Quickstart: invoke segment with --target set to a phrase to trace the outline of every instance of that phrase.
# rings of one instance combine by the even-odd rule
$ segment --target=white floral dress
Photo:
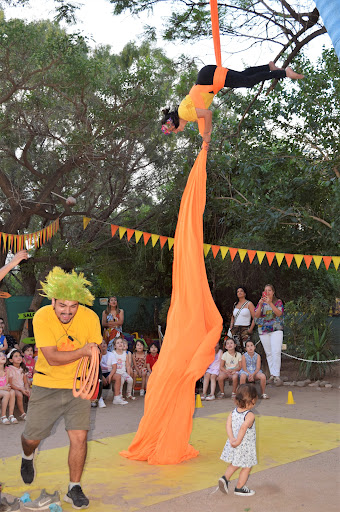
[[[257,464],[256,447],[256,435],[255,420],[253,424],[250,428],[248,428],[240,445],[233,449],[228,439],[225,445],[220,458],[224,461],[232,463],[233,466],[240,467],[251,467]],[[232,412],[232,429],[234,437],[237,438],[241,426],[245,420],[245,416],[251,411],[238,412],[236,407]]]

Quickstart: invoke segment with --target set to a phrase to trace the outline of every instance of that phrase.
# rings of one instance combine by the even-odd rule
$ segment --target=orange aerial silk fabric
[[[219,340],[222,329],[222,318],[212,298],[206,274],[203,251],[203,216],[206,199],[206,169],[207,151],[203,148],[199,154],[189,176],[182,198],[175,236],[173,272],[173,283],[171,303],[168,315],[166,332],[158,360],[155,364],[149,380],[145,401],[144,415],[132,443],[126,451],[121,452],[122,456],[135,460],[146,460],[150,464],[175,464],[197,456],[199,452],[189,444],[195,407],[195,383],[205,372],[215,355],[214,347]]]

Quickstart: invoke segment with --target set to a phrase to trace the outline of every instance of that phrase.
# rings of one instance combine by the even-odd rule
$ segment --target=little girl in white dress
[[[255,385],[251,384],[243,384],[239,386],[236,394],[235,401],[237,406],[228,417],[226,427],[228,438],[220,458],[226,462],[232,463],[228,467],[225,473],[219,480],[219,487],[221,491],[227,494],[229,481],[232,475],[240,468],[242,468],[240,472],[237,484],[234,491],[234,495],[245,496],[255,495],[255,491],[250,489],[245,485],[248,479],[252,466],[257,464],[256,449],[256,441],[255,418],[254,413],[250,411],[255,405],[258,397]]]

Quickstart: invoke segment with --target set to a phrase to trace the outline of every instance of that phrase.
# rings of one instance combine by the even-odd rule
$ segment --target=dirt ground
[[[215,487],[211,487],[139,509],[145,512],[204,512],[212,508],[215,512],[275,512],[295,512],[299,511],[318,512],[324,508],[329,512],[339,510],[340,486],[340,466],[339,462],[340,448],[336,448],[321,453],[270,469],[258,472],[250,477],[249,486],[257,491],[254,497],[238,497],[233,495],[234,482],[232,482],[231,491],[228,496],[223,494]],[[268,386],[267,391],[271,400],[260,400],[256,406],[256,415],[301,419],[329,423],[340,423],[340,378],[337,370],[331,377],[327,376],[325,380],[332,382],[334,388],[326,389]],[[91,416],[92,427],[89,438],[97,440],[103,438],[136,431],[143,412],[144,398],[137,398],[136,402],[123,406],[113,406],[109,398],[106,409],[92,409]],[[8,426],[0,425],[0,443],[2,459],[21,453],[20,438],[24,423]],[[199,418],[230,411],[233,405],[230,398],[204,403],[204,407],[195,411],[195,417]],[[41,451],[69,445],[62,420],[55,428],[51,436],[41,444]],[[291,380],[296,380],[296,367],[291,363],[283,362],[283,374]],[[293,392],[296,405],[286,405],[288,389]],[[226,385],[226,396],[230,390]],[[216,461],[220,454],[216,452]],[[5,481],[2,474],[0,480]]]

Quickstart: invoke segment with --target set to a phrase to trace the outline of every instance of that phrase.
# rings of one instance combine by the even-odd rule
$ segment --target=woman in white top
[[[246,299],[247,292],[245,287],[238,287],[236,290],[236,295],[238,300],[234,303],[234,308],[230,324],[230,329],[233,337],[238,347],[244,352],[246,342],[249,340],[254,328],[255,324],[254,320],[255,312],[254,304],[250,301]]]

